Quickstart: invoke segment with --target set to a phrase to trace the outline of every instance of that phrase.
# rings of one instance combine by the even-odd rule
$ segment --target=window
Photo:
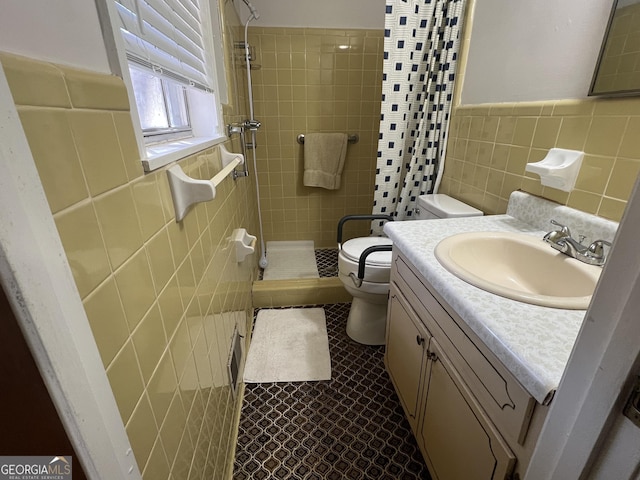
[[[222,68],[221,38],[217,2],[213,0],[98,0],[107,3],[102,6],[108,13],[117,54],[117,65],[128,88],[132,114],[138,117],[139,124],[135,125],[145,170],[149,171],[202,149],[224,138],[220,101],[221,95],[217,83],[216,68]],[[211,16],[210,3],[215,11]]]
[[[189,115],[185,86],[161,77],[152,72],[140,68],[130,62],[129,70],[138,113],[142,130],[146,144],[150,144],[193,136]]]

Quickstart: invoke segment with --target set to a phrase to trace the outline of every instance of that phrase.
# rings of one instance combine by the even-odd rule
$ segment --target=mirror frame
[[[637,89],[621,90],[596,92],[594,89],[603,58],[605,50],[611,29],[618,3],[618,0],[613,0],[613,3],[602,43],[589,89],[588,96],[607,97],[615,97],[636,96],[640,95],[640,85]]]

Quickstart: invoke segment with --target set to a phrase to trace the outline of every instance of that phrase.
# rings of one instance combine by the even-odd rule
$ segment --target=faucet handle
[[[556,226],[560,227],[560,233],[567,236],[571,236],[571,234],[568,226],[560,224],[560,223],[553,219],[549,222],[552,224]]]
[[[554,230],[544,235],[543,240],[553,245],[562,240],[566,238],[571,237],[571,234],[568,226],[563,225],[556,221],[552,219],[551,222],[554,225],[560,227],[560,230]]]
[[[589,246],[587,250],[586,255],[587,256],[594,259],[604,259],[604,245],[611,247],[611,243],[605,240],[596,240]]]

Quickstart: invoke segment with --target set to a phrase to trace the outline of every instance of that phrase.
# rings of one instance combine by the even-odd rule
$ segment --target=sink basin
[[[602,269],[596,266],[586,264],[558,252],[541,239],[529,235],[506,232],[475,232],[453,235],[443,240],[436,246],[435,253],[437,259],[447,270],[463,280],[479,288],[504,297],[527,303],[555,308],[572,309],[587,309]]]

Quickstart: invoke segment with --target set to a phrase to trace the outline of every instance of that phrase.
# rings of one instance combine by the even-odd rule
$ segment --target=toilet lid
[[[392,245],[392,241],[388,238],[384,237],[362,237],[349,240],[342,245],[342,254],[347,258],[355,262],[358,262],[361,255],[364,250],[372,246],[381,245]],[[391,266],[392,252],[390,251],[378,251],[368,255],[365,264],[379,266]]]

